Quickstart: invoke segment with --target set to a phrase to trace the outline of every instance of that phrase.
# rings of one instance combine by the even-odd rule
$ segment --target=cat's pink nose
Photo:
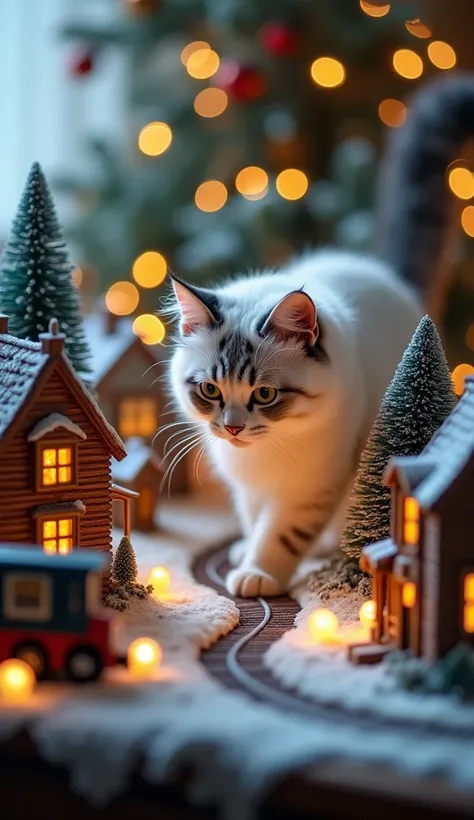
[[[237,436],[239,432],[243,430],[245,425],[238,426],[230,425],[224,425],[225,429],[233,436]]]

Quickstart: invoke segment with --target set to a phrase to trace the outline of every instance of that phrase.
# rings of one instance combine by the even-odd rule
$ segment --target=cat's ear
[[[210,291],[193,286],[183,282],[175,277],[170,275],[170,276],[176,299],[180,312],[180,331],[183,336],[187,336],[196,331],[201,329],[210,328],[220,323],[221,319],[219,311],[217,297]]]
[[[319,328],[317,320],[317,311],[313,301],[309,295],[302,291],[294,291],[285,296],[276,306],[265,321],[260,332],[264,335],[271,333],[280,338],[285,339],[296,336],[303,338],[309,345],[314,345],[319,335]]]

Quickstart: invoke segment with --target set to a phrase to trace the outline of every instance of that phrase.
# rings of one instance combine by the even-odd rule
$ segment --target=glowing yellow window
[[[404,502],[404,540],[406,544],[413,545],[417,545],[419,540],[419,505],[415,498],[407,497]]]
[[[464,631],[468,633],[474,633],[474,573],[472,572],[465,575],[464,580],[464,606],[463,623]]]
[[[402,603],[405,608],[413,608],[416,603],[417,592],[416,588],[416,584],[412,582],[404,582],[402,590]]]
[[[72,447],[65,447],[63,448],[50,448],[42,450],[42,485],[46,487],[58,484],[68,484],[72,482]]]
[[[67,519],[45,520],[42,523],[42,540],[44,552],[66,554],[72,551],[73,545],[73,519]]]
[[[136,436],[145,437],[150,437],[156,432],[158,424],[157,407],[154,399],[146,397],[138,397],[123,400],[120,404],[119,411],[119,432],[124,439]]]

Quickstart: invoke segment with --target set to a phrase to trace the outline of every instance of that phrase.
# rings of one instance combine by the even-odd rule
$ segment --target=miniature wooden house
[[[103,309],[102,313],[92,315],[86,318],[85,327],[93,359],[93,371],[92,380],[97,400],[104,414],[125,442],[131,438],[139,437],[150,446],[160,426],[174,422],[176,418],[171,410],[163,379],[165,372],[165,360],[164,349],[158,345],[146,345],[133,333],[131,321],[124,319],[119,319]],[[189,490],[188,461],[185,457],[177,464],[172,476],[171,489],[173,494],[185,493]],[[157,438],[154,447],[160,458],[167,437],[163,435]]]
[[[50,322],[50,332],[41,334],[39,343],[19,339],[8,334],[8,318],[0,315],[0,542],[39,544],[48,553],[67,553],[77,546],[107,552],[111,551],[111,500],[119,497],[128,508],[132,494],[126,489],[111,484],[111,458],[121,461],[126,455],[124,445],[115,431],[105,419],[98,406],[63,352],[65,336],[59,333],[56,319]]]
[[[137,493],[137,499],[131,510],[131,529],[147,532],[156,529],[159,512],[159,494],[162,475],[161,462],[156,453],[139,438],[134,438],[127,441],[127,456],[123,461],[119,462],[114,459],[112,463],[112,479],[128,489]],[[113,505],[113,522],[115,526],[123,527],[123,510],[122,505]]]
[[[387,468],[384,480],[392,492],[391,538],[367,547],[363,552],[360,563],[363,570],[372,573],[373,595],[376,605],[376,621],[373,632],[374,640],[383,646],[410,650],[426,659],[435,659],[445,654],[460,641],[474,642],[474,542],[472,536],[474,519],[474,378],[467,378],[465,392],[451,414],[419,456],[392,458]]]

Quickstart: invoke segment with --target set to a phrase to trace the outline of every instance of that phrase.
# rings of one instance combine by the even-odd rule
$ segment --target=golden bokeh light
[[[451,169],[448,173],[448,183],[451,190],[458,198],[465,200],[471,199],[474,195],[474,176],[469,169],[461,166],[458,166]]]
[[[405,26],[408,32],[417,37],[421,39],[427,39],[431,37],[432,33],[428,26],[425,25],[419,18],[415,18],[415,19],[405,22]]]
[[[74,268],[71,275],[73,284],[76,288],[80,288],[82,284],[83,280],[83,273],[81,268],[77,267],[75,268]]]
[[[423,74],[423,63],[421,58],[417,53],[410,49],[398,49],[393,56],[393,66],[396,72],[401,76],[407,79],[417,79]]]
[[[461,219],[461,223],[464,230],[467,235],[474,238],[474,205],[469,205],[464,208],[462,212]]]
[[[465,339],[466,346],[472,350],[474,350],[474,324],[470,324],[466,330]]]
[[[133,283],[126,281],[119,281],[110,286],[106,293],[105,299],[108,310],[115,315],[124,316],[133,313],[138,305],[139,299],[139,291]]]
[[[237,191],[245,197],[252,199],[255,197],[260,198],[268,189],[268,175],[265,170],[257,166],[249,166],[244,168],[237,174],[235,182]]]
[[[186,66],[187,71],[190,76],[195,79],[207,79],[213,76],[218,71],[220,59],[217,53],[211,49],[207,48],[203,48],[195,51],[190,55],[187,61]]]
[[[401,126],[405,123],[407,116],[407,108],[401,100],[391,98],[387,98],[380,103],[378,107],[378,113],[382,122],[389,127],[396,128]]]
[[[309,183],[306,174],[300,170],[291,168],[279,173],[276,179],[276,187],[277,191],[282,198],[290,200],[296,200],[302,198],[308,190]]]
[[[166,330],[162,321],[155,314],[141,314],[135,318],[132,328],[135,335],[139,336],[144,344],[153,345],[161,343],[165,337]]]
[[[170,147],[172,140],[172,130],[166,123],[156,121],[145,125],[141,130],[138,137],[138,146],[141,152],[149,156],[157,156],[165,152]]]
[[[19,702],[24,702],[28,700],[36,687],[36,678],[35,673],[30,665],[21,659],[12,658],[4,661],[0,664],[0,698],[2,701]]]
[[[385,16],[389,13],[390,9],[390,3],[379,5],[369,2],[365,0],[359,0],[360,7],[367,15],[375,18],[379,18]]]
[[[157,286],[162,283],[166,276],[167,270],[167,264],[163,255],[155,251],[146,251],[139,256],[134,262],[132,272],[133,277],[138,284],[145,288],[152,288]]]
[[[152,590],[157,597],[165,595],[169,592],[171,581],[170,575],[167,569],[162,566],[156,566],[151,571],[147,583],[155,588]]]
[[[345,69],[342,63],[337,59],[330,57],[320,57],[313,62],[311,66],[311,77],[316,84],[327,88],[334,88],[342,85],[345,79],[346,75]]]
[[[367,600],[360,608],[359,613],[359,618],[363,627],[369,629],[375,625],[377,610],[375,601],[371,600]]]
[[[228,97],[225,91],[222,89],[211,87],[201,90],[196,96],[194,103],[194,111],[200,116],[206,118],[213,118],[219,116],[226,110],[228,103]]]
[[[339,621],[335,613],[326,608],[318,608],[309,614],[307,625],[309,634],[313,640],[320,642],[330,642],[336,637],[339,626]]]
[[[474,375],[474,368],[471,364],[463,363],[455,367],[451,375],[454,386],[455,393],[459,396],[463,394],[465,385],[464,384],[466,376]]]
[[[157,671],[161,662],[163,654],[161,647],[157,642],[149,638],[138,638],[129,645],[127,653],[127,666],[132,677],[139,679],[153,678]]]
[[[205,41],[193,41],[186,45],[182,50],[180,60],[185,67],[191,55],[200,50],[210,50],[210,44]]]
[[[214,212],[222,208],[226,203],[228,195],[226,187],[223,183],[217,180],[208,180],[200,185],[196,191],[195,196],[195,203],[198,208],[205,212]]]
[[[428,46],[427,52],[430,60],[436,67],[442,70],[448,70],[453,68],[456,64],[457,59],[455,51],[448,43],[441,41],[433,41]]]

